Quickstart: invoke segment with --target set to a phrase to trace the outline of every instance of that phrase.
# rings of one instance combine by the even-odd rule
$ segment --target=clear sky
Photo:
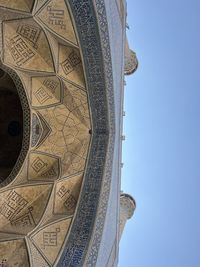
[[[127,224],[121,241],[119,267],[200,267],[200,72],[200,0],[154,0],[150,1],[144,0],[128,0],[128,23],[130,27],[128,34],[130,46],[136,51],[139,61],[139,67],[136,73],[126,79],[127,85],[125,89],[125,106],[126,116],[124,122],[124,133],[126,137],[123,146],[123,160],[124,164],[122,176],[122,190],[133,195],[137,203],[137,209],[133,218]]]

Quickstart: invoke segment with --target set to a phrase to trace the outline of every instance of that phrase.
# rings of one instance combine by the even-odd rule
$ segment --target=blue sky
[[[200,267],[200,261],[200,161],[200,78],[199,69],[200,61],[200,0],[170,0],[166,1],[158,0],[147,1],[143,0],[128,0],[128,22],[130,29],[128,35],[130,46],[136,51],[139,61],[139,67],[136,73],[126,79],[127,85],[125,89],[125,106],[126,116],[124,120],[124,132],[126,139],[123,145],[123,160],[124,164],[122,176],[122,188],[124,192],[128,192],[136,199],[137,209],[134,216],[127,224],[120,245],[120,252],[119,267]]]

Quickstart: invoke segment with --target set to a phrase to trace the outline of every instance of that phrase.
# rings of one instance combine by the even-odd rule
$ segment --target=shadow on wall
[[[22,108],[17,90],[15,85],[12,79],[7,73],[0,69],[0,182],[3,182],[8,176],[11,172],[17,160],[21,150],[22,145],[23,133],[23,113]]]

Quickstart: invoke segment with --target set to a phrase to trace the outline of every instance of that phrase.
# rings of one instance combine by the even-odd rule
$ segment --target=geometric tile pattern
[[[33,147],[37,145],[37,143],[38,143],[43,131],[42,128],[40,121],[37,115],[35,114],[37,113],[33,113],[32,116],[32,139],[31,146]]]
[[[89,145],[90,136],[89,132],[89,128],[85,124],[87,123],[81,123],[80,119],[83,121],[87,121],[87,118],[83,117],[79,119],[76,113],[79,113],[79,106],[71,112],[63,104],[53,108],[45,109],[40,110],[40,115],[45,118],[52,131],[46,139],[39,148],[41,152],[49,153],[53,154],[61,158],[61,176],[68,176],[84,170],[87,153]]]
[[[51,131],[51,129],[43,118],[38,113],[34,112],[32,115],[32,140],[31,145],[32,147],[41,145],[41,144],[49,135]]]
[[[48,154],[36,152],[31,152],[29,155],[28,175],[28,179],[30,180],[34,180],[49,181],[56,180],[59,176],[60,171],[59,170],[59,158],[56,157]]]
[[[80,54],[78,50],[79,49],[73,48],[73,49],[69,46],[59,45],[59,66],[58,73],[61,77],[70,82],[78,86],[83,89],[85,88],[85,84],[83,71]]]
[[[47,203],[51,193],[52,186],[51,184],[42,185],[38,186],[37,185],[27,186],[18,187],[11,190],[6,190],[0,194],[0,231],[8,233],[16,233],[25,235],[35,228],[39,222],[46,208]]]
[[[41,8],[37,14],[37,19],[43,24],[46,29],[52,32],[63,39],[68,41],[70,43],[77,45],[77,41],[76,37],[70,17],[70,15],[67,8],[64,0],[56,1],[58,0],[53,0],[49,1]]]
[[[31,88],[32,90],[31,95],[31,99],[32,105],[34,108],[38,108],[54,106],[60,103],[62,95],[61,94],[61,87],[60,80],[55,76],[49,76],[45,77],[33,77],[32,80],[32,84]]]
[[[0,188],[0,231],[2,235],[0,239],[0,266],[30,266],[39,266],[43,267],[56,265],[59,253],[63,250],[63,246],[78,203],[91,137],[91,126],[88,99],[81,55],[78,42],[70,12],[64,0],[24,0],[18,1],[6,0],[0,0],[0,11],[5,11],[5,19],[9,14],[9,20],[3,20],[1,33],[3,42],[1,58],[3,65],[8,66],[17,73],[21,80],[30,105],[31,117],[31,144],[21,172],[15,178],[13,184],[11,183],[5,188]]]
[[[32,235],[31,234],[31,239],[40,252],[49,263],[52,264],[54,263],[57,257],[65,239],[66,234],[69,228],[71,221],[71,219],[66,219],[64,220],[58,221],[41,228],[41,229]]]
[[[54,204],[54,214],[58,214],[63,215],[65,214],[69,216],[73,215],[77,203],[82,181],[82,174],[66,179],[61,180],[56,183],[55,197]]]
[[[86,0],[84,1],[74,0],[68,2],[72,11],[81,43],[87,74],[87,89],[90,95],[90,102],[94,132],[90,154],[88,158],[88,168],[84,178],[84,183],[78,209],[73,222],[73,231],[69,232],[68,240],[58,266],[65,267],[69,265],[74,267],[85,266],[92,266],[101,265],[97,260],[99,257],[99,250],[102,239],[103,230],[105,230],[104,224],[110,193],[110,184],[113,177],[112,172],[115,141],[115,121],[116,121],[114,105],[114,98],[115,94],[113,84],[113,74],[110,44],[110,37],[113,41],[113,34],[110,35],[110,28],[107,15],[114,15],[115,6],[113,0],[108,7],[107,1],[98,0],[94,1]],[[118,35],[118,26],[111,32]]]
[[[48,41],[45,33],[39,25],[33,18],[27,18],[29,19],[14,20],[3,22],[3,40],[6,47],[4,54],[4,63],[12,67],[13,67],[30,71],[54,72],[54,67],[51,53]]]

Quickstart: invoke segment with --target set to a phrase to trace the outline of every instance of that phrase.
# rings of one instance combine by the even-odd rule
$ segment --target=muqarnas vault
[[[126,2],[122,0],[16,0],[0,0],[0,19],[1,23],[0,42],[0,191],[0,267],[38,267],[61,266],[72,267],[85,266],[92,267],[117,266],[119,242],[126,220],[132,216],[135,208],[135,200],[129,195],[122,193],[120,188],[121,170],[122,135],[124,80],[124,74],[132,74],[138,66],[136,54],[129,48],[126,36]]]

